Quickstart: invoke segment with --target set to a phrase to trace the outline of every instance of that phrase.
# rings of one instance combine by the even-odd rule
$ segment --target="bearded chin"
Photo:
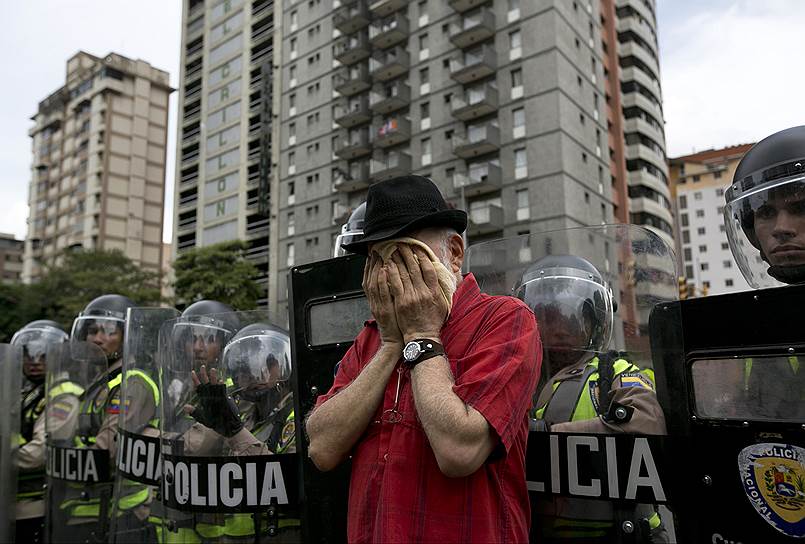
[[[444,256],[440,256],[441,263],[447,271],[450,279],[449,286],[447,286],[447,290],[445,293],[448,299],[452,301],[455,292],[457,288],[458,281],[455,274],[452,273],[451,263],[448,258]]]

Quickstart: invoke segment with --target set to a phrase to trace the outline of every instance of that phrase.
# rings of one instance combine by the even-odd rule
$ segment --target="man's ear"
[[[452,233],[449,240],[450,259],[452,271],[454,273],[458,273],[461,269],[463,263],[465,251],[463,238],[458,233]]]

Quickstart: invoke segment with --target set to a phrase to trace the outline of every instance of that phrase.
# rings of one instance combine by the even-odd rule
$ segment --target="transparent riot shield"
[[[299,540],[298,489],[298,463],[295,452],[295,428],[292,387],[293,370],[290,355],[290,342],[287,331],[271,322],[264,312],[240,312],[189,318],[179,318],[165,322],[160,333],[161,390],[165,392],[161,405],[162,481],[161,493],[167,540],[218,542],[291,542]]]
[[[21,376],[22,352],[19,347],[0,343],[0,394],[2,410],[0,414],[0,509],[0,538],[4,542],[14,542],[15,532],[14,519],[16,495],[17,474],[16,451],[19,443],[20,407],[21,402],[19,385]]]
[[[466,250],[465,269],[474,275],[483,293],[518,297],[534,311],[541,337],[542,371],[529,414],[531,430],[526,458],[528,487],[532,503],[532,541],[637,542],[668,542],[673,536],[673,519],[668,509],[660,507],[669,500],[663,437],[666,433],[665,419],[657,399],[652,351],[649,339],[649,316],[656,305],[678,298],[673,250],[651,230],[629,225],[613,225],[552,231],[481,243]]]
[[[48,401],[46,411],[47,455],[46,471],[47,479],[46,542],[103,542],[107,540],[112,483],[110,479],[110,463],[108,451],[95,448],[91,430],[93,421],[102,416],[106,408],[104,400],[108,386],[107,359],[100,347],[92,343],[72,342],[48,346],[47,355],[46,394]]]
[[[127,317],[124,348],[116,458],[114,459],[115,479],[111,521],[110,538],[111,542],[165,542],[160,536],[162,525],[161,506],[157,492],[161,478],[159,430],[159,408],[161,397],[159,386],[158,344],[159,330],[163,323],[178,316],[179,312],[172,308],[129,308]]]

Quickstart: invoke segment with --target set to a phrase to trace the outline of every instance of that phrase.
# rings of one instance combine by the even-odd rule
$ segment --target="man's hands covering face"
[[[395,306],[390,291],[388,275],[388,267],[384,266],[380,257],[373,253],[367,260],[365,267],[363,281],[363,288],[367,296],[371,312],[378,324],[382,342],[386,344],[403,344],[403,336],[400,330],[395,313]]]
[[[391,294],[393,298],[396,318],[404,343],[418,338],[439,339],[440,331],[448,315],[449,309],[445,301],[439,282],[437,272],[429,258],[421,248],[400,244],[399,249],[393,254],[388,266],[388,275]]]

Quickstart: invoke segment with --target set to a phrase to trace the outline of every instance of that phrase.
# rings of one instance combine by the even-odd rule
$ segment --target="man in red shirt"
[[[320,470],[331,470],[351,455],[352,459],[348,528],[349,542],[527,542],[530,519],[524,460],[528,429],[527,411],[539,377],[542,350],[535,319],[530,309],[515,298],[482,295],[473,275],[460,276],[465,247],[459,233],[466,229],[467,213],[449,208],[432,180],[412,174],[373,185],[368,192],[364,235],[346,249],[368,255],[363,284],[374,319],[368,321],[341,362],[331,391],[319,398],[307,422],[310,457]]]

